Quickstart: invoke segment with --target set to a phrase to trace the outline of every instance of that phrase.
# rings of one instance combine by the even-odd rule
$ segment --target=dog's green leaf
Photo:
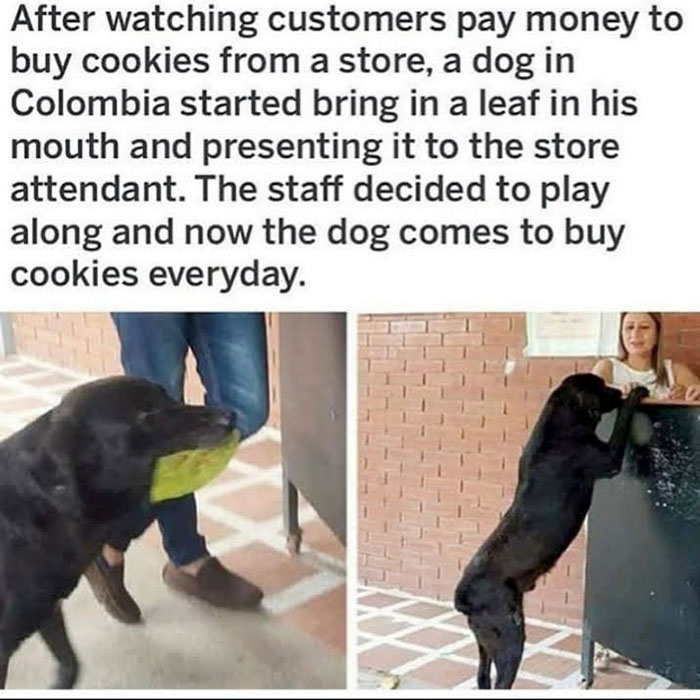
[[[230,438],[220,445],[210,448],[202,448],[184,451],[162,457],[157,460],[151,487],[150,500],[154,503],[183,496],[193,492],[208,483],[224,470],[235,453],[240,441],[240,433],[235,429]]]

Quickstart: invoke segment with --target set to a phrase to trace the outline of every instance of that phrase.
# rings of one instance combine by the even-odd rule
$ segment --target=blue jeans
[[[205,389],[205,403],[234,413],[242,438],[251,435],[264,425],[268,416],[267,352],[264,314],[260,313],[112,313],[121,344],[121,358],[125,373],[159,383],[175,400],[182,400],[187,350],[191,348],[196,358],[197,370]],[[130,541],[143,533],[153,520],[157,518],[167,556],[175,565],[182,566],[205,556],[207,552],[205,540],[197,531],[197,512],[194,494],[153,505],[148,502],[121,521],[110,541],[110,545],[122,551],[126,550]]]

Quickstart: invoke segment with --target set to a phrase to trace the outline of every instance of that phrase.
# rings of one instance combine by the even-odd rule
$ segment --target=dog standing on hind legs
[[[538,578],[552,568],[579,532],[591,504],[595,479],[613,477],[620,472],[634,411],[640,400],[649,394],[645,387],[636,387],[624,401],[620,391],[607,386],[603,380],[592,374],[577,374],[567,377],[548,399],[520,459],[518,483],[513,502],[495,530],[484,542],[467,566],[455,592],[455,608],[466,616],[479,648],[478,688],[491,688],[490,666],[495,663],[497,674],[495,688],[509,689],[515,680],[522,656],[525,639],[525,623],[523,611],[523,595],[534,588]],[[619,409],[611,437],[607,443],[597,438],[595,431],[601,415]]]

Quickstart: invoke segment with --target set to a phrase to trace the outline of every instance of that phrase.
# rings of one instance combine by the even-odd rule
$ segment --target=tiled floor
[[[280,447],[278,431],[266,427],[243,445],[225,471],[214,482],[198,492],[197,499],[200,518],[200,532],[206,537],[210,551],[226,565],[260,585],[266,593],[264,605],[268,613],[279,617],[281,623],[298,627],[337,653],[344,654],[346,646],[345,549],[311,507],[300,498],[300,521],[304,534],[300,555],[292,558],[287,551],[282,519]],[[56,404],[65,391],[91,378],[29,358],[11,357],[0,361],[0,440]],[[160,550],[160,537],[155,524],[142,537],[154,550]]]
[[[478,664],[478,651],[463,615],[456,612],[450,603],[419,598],[402,592],[360,587],[358,595],[358,634],[359,676],[361,685],[365,688],[395,684],[406,689],[467,689],[476,688],[476,672]],[[578,688],[581,681],[580,666],[580,629],[528,619],[526,647],[514,689],[549,689]],[[609,670],[596,672],[595,689],[663,689],[676,687],[667,680],[649,672],[624,663],[617,657],[613,657]]]

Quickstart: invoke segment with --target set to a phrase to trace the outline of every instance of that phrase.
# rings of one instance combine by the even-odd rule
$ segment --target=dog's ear
[[[58,470],[68,473],[73,480],[86,509],[100,515],[105,515],[119,507],[110,505],[128,497],[133,490],[148,489],[150,482],[150,470],[147,465],[136,464],[130,449],[130,435],[119,428],[100,422],[99,427],[91,421],[78,421],[69,414],[57,411],[50,421],[44,449],[48,457],[54,461]]]
[[[580,422],[589,425],[595,426],[602,416],[599,396],[580,390],[574,383],[564,381],[552,394],[550,400],[554,406],[559,408],[553,412],[557,422],[565,423]]]

